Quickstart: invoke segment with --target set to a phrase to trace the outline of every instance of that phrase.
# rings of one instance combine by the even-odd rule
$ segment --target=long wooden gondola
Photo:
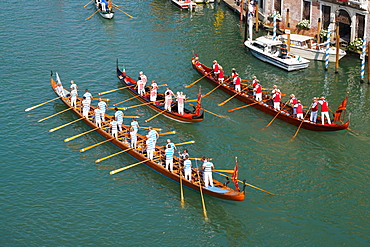
[[[204,117],[204,112],[201,108],[200,99],[200,95],[198,95],[199,102],[195,108],[192,111],[188,109],[184,108],[184,114],[178,114],[177,111],[178,111],[177,104],[173,103],[171,111],[164,111],[164,104],[160,102],[151,104],[147,104],[150,108],[158,112],[163,112],[163,115],[171,119],[184,123],[192,123],[199,122],[203,121]],[[125,86],[131,86],[126,88],[133,96],[138,96],[138,92],[136,86],[137,81],[128,76],[125,71],[121,71],[118,66],[118,61],[117,63],[117,76],[121,82]],[[145,103],[149,103],[150,101],[149,95],[143,96],[137,97],[141,102]],[[164,94],[158,94],[157,101],[164,100]]]
[[[117,140],[107,131],[103,128],[99,128],[94,122],[82,116],[81,104],[82,98],[78,98],[77,103],[77,108],[71,108],[69,97],[69,91],[65,90],[66,98],[60,98],[65,105],[72,110],[74,114],[80,118],[89,126],[106,139],[119,148],[123,150],[130,149],[126,152],[139,161],[144,161],[143,163],[147,166],[168,178],[176,182],[180,182],[179,170],[181,169],[179,163],[180,159],[174,155],[174,172],[171,172],[164,167],[164,149],[156,144],[154,156],[160,156],[159,161],[153,160],[145,161],[148,160],[146,156],[144,141],[145,141],[145,137],[137,133],[138,139],[138,149],[131,149],[128,143],[120,141],[124,140],[129,130],[129,127],[122,126],[123,130],[119,134],[119,140]],[[215,197],[227,200],[242,201],[245,199],[245,193],[244,189],[240,192],[229,187],[214,179],[213,178],[214,187],[203,187],[204,185],[203,181],[201,181],[203,193]],[[193,181],[191,182],[183,178],[182,181],[183,185],[196,191],[200,191],[199,181],[197,181],[196,171],[193,167]],[[59,96],[56,90],[57,83],[56,83],[51,74],[50,80],[51,86],[56,94]],[[94,115],[94,107],[90,106],[89,116]],[[111,116],[106,114],[105,118],[109,121],[111,120]]]
[[[306,117],[303,122],[299,119],[293,116],[293,109],[289,104],[285,104],[286,102],[282,101],[280,105],[285,107],[277,116],[278,111],[273,108],[273,104],[272,100],[268,100],[270,97],[270,95],[264,93],[261,99],[265,100],[264,102],[256,103],[257,102],[253,97],[253,88],[244,88],[247,86],[242,86],[242,92],[234,97],[247,104],[253,104],[252,106],[257,109],[262,111],[272,116],[276,116],[280,119],[288,123],[296,126],[300,126],[305,129],[315,131],[335,131],[347,129],[349,126],[350,121],[338,124],[333,122],[332,124],[326,124],[322,125],[319,115],[316,123],[314,123],[309,121],[310,117],[310,113],[305,112],[303,113]],[[211,84],[215,86],[219,86],[220,89],[230,95],[234,95],[237,93],[234,89],[234,87],[230,81],[226,81],[220,86],[218,80],[214,77],[212,72],[212,68],[206,66],[193,58],[192,61],[192,65],[195,70],[202,75],[206,77]],[[339,115],[343,112],[343,105],[341,105],[336,112],[337,112],[336,120],[340,120],[339,119],[344,116]],[[347,98],[343,101],[347,102]]]

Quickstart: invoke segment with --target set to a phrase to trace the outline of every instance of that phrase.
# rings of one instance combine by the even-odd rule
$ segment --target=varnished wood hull
[[[176,121],[184,123],[193,123],[200,122],[204,120],[204,113],[205,112],[201,111],[200,115],[198,115],[185,108],[184,110],[185,114],[183,115],[176,113],[177,105],[176,105],[172,112],[166,111],[162,114],[165,116]],[[126,72],[122,72],[117,65],[117,76],[123,85],[126,86],[132,85],[134,86],[136,85],[136,81],[128,76],[127,76]],[[163,110],[164,109],[156,105],[152,104],[147,104],[147,106],[154,110],[158,112],[162,112]],[[134,89],[130,87],[126,89],[134,96],[138,95],[137,90]],[[137,99],[144,103],[146,103],[150,102],[149,100],[143,97],[137,97]]]
[[[296,118],[291,115],[292,107],[287,104],[284,110],[276,117],[290,124],[294,125],[298,127],[301,125],[301,128],[314,131],[335,131],[347,129],[349,125],[349,121],[342,124],[333,124],[329,125],[327,124],[323,125],[318,122],[316,124],[310,122],[306,120],[302,123],[302,121]],[[252,105],[253,107],[266,113],[272,116],[277,116],[278,111],[274,110],[273,106],[263,102]],[[256,102],[252,96],[253,94],[253,89],[248,89],[244,91],[246,93],[238,94],[235,98],[247,104],[251,104]],[[196,66],[193,60],[192,64],[194,69],[198,71],[202,75],[204,75],[211,72],[211,68],[208,67],[201,63],[201,68]],[[230,95],[235,95],[236,93],[232,86],[226,83],[218,88]],[[218,81],[211,75],[207,75],[206,77],[211,84],[215,86],[219,85]],[[263,100],[270,97],[264,94],[263,96]],[[282,101],[282,105],[286,104]],[[309,120],[309,113],[307,116]]]
[[[220,182],[214,179],[213,181],[216,189],[223,190],[223,193],[215,192],[203,187],[203,193],[217,198],[228,200],[239,201],[243,201],[245,198],[245,191],[239,192],[229,187],[225,186]],[[112,139],[110,142],[115,145],[119,148],[123,150],[129,149],[129,146],[122,142],[118,140],[112,138],[111,134],[100,128],[96,129],[97,128],[94,122],[88,119],[84,118],[83,120],[87,125],[96,130],[96,132],[106,139]],[[145,162],[144,164],[154,170],[163,175],[176,182],[180,182],[180,177],[177,173],[173,173],[164,168],[162,164],[150,160]],[[143,150],[130,150],[126,152],[139,161],[143,161],[148,158],[141,152]],[[187,187],[196,191],[200,191],[199,183],[191,182],[182,178],[183,185]],[[79,118],[82,118],[82,113],[78,109],[72,108],[73,113]],[[69,108],[71,107],[69,100],[66,98],[61,98],[62,102]],[[162,156],[164,153],[164,149],[156,145],[156,154],[160,153]],[[51,76],[50,81],[53,90],[56,86],[56,83]],[[138,142],[144,138],[144,137],[138,134]],[[179,169],[178,165],[174,164],[174,168],[175,172]],[[127,132],[128,128],[124,126],[121,127]],[[111,117],[106,114],[106,119],[111,119]],[[174,157],[175,161],[179,161],[178,157]],[[95,110],[91,106],[91,111]],[[79,102],[82,100],[79,98]],[[54,92],[59,96],[55,91]]]

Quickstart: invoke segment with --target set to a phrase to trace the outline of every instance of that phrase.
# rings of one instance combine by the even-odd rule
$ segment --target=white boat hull
[[[194,2],[197,4],[212,3],[216,2],[213,0],[195,0]]]
[[[111,11],[104,12],[100,10],[98,4],[95,4],[95,9],[98,10],[99,8],[99,11],[98,11],[100,15],[101,16],[106,19],[113,19],[114,15],[114,13],[115,12]]]
[[[179,8],[184,9],[188,9],[190,10],[195,9],[196,5],[196,3],[192,1],[189,2],[185,1],[176,0],[172,0],[172,3],[179,7]]]
[[[300,70],[308,67],[310,62],[309,60],[302,58],[300,60],[296,59],[299,57],[290,57],[283,59],[276,55],[272,54],[269,52],[263,50],[252,45],[254,41],[246,41],[244,44],[251,52],[255,57],[265,62],[269,63],[278,67],[285,70],[290,71]]]
[[[309,49],[291,45],[290,48],[291,52],[302,57],[313,60],[325,61],[326,59],[326,48],[324,47],[317,50],[313,49]],[[336,48],[332,47],[330,47],[329,52],[329,62],[336,62]],[[343,58],[346,54],[347,53],[340,49],[339,55],[339,59]]]

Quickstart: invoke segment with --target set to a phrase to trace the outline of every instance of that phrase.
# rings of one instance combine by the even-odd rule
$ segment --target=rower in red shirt
[[[293,114],[295,117],[297,113],[296,111],[297,105],[298,103],[296,98],[294,94],[291,94],[290,97],[291,97],[290,102],[291,106],[292,104],[293,110]]]
[[[213,66],[213,72],[215,76],[216,79],[218,79],[218,75],[220,72],[219,65],[215,59],[213,62],[214,63]]]
[[[303,105],[302,105],[300,100],[297,100],[297,107],[295,108],[296,110],[297,118],[300,119],[304,120],[303,113]]]
[[[330,117],[328,111],[329,110],[328,106],[328,102],[326,100],[325,102],[325,97],[321,97],[319,102],[321,106],[321,116],[322,124],[323,126],[325,122],[324,117],[328,118],[327,119],[328,124],[332,124],[331,123]]]
[[[241,90],[241,79],[238,75],[234,78],[235,90],[235,91],[240,92]]]
[[[272,97],[273,99],[274,105],[274,109],[278,111],[280,111],[280,104],[281,96],[280,92],[276,91],[275,92]]]
[[[222,67],[220,66],[219,65],[219,69],[218,80],[221,85],[224,81],[224,72]]]
[[[262,101],[262,87],[258,80],[256,80],[256,85],[253,90],[255,94],[255,100],[258,101]]]

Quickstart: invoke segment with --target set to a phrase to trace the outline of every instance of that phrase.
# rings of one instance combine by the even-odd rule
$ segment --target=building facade
[[[287,28],[287,13],[289,10],[289,20],[291,32],[313,36],[318,34],[319,18],[321,22],[321,29],[334,31],[336,23],[338,22],[340,38],[344,41],[348,43],[356,38],[363,38],[366,33],[367,41],[370,39],[370,15],[370,0],[298,0],[258,0],[259,8],[259,12],[264,20],[264,21],[268,22],[268,15],[271,15],[275,11],[279,12],[282,18],[278,28],[283,29]],[[297,27],[298,22],[305,19],[311,22],[311,28],[308,30],[304,30]]]

